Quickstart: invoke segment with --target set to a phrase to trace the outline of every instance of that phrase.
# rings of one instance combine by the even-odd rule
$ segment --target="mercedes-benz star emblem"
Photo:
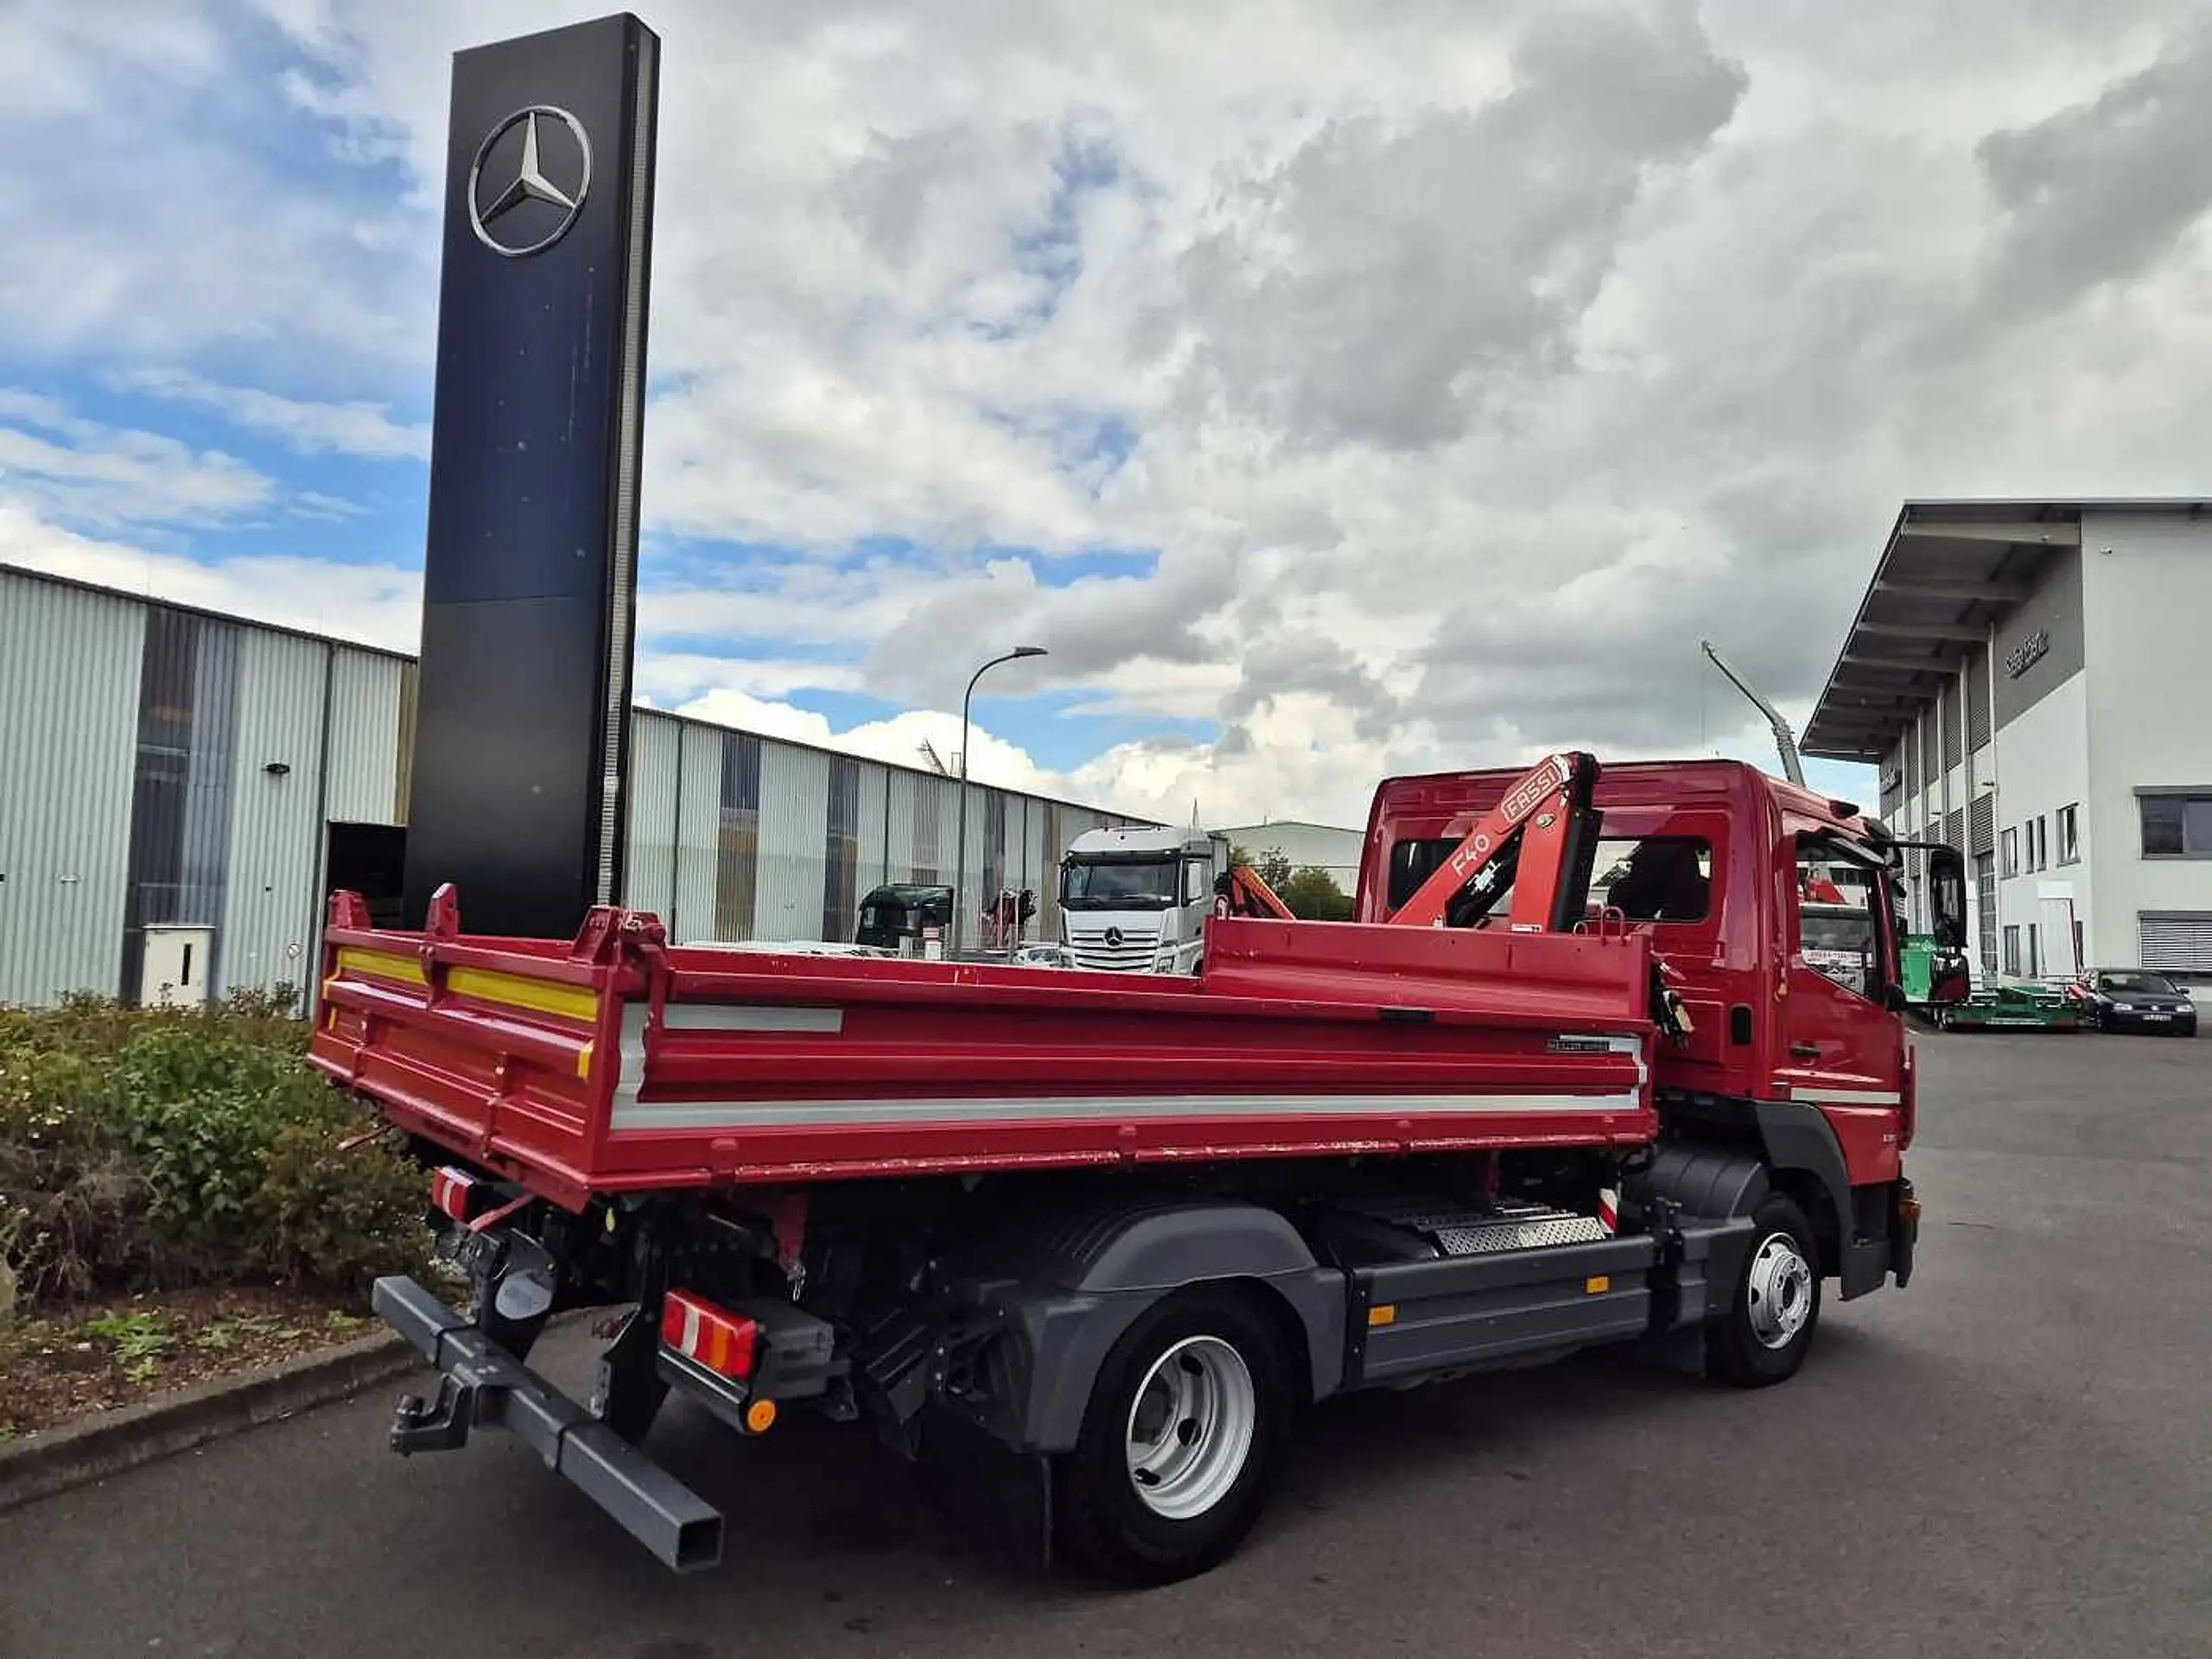
[[[588,194],[591,176],[591,151],[584,128],[574,115],[556,106],[537,105],[518,110],[494,126],[478,149],[467,185],[471,224],[479,240],[499,255],[524,257],[553,245],[574,226]],[[519,127],[519,141],[502,143]]]
[[[1104,931],[1103,942],[1110,949],[1119,949],[1123,942],[1123,936],[1119,927],[1110,926]]]

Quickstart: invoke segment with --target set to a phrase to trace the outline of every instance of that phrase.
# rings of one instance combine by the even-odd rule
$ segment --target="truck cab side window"
[[[1709,910],[1711,893],[1711,850],[1704,841],[1689,836],[1655,836],[1633,842],[1601,841],[1593,867],[1592,900],[1603,907],[1617,908],[1630,921],[1693,921],[1703,918]]]
[[[1880,994],[1880,940],[1875,907],[1880,901],[1874,873],[1853,862],[1833,857],[1817,842],[1800,842],[1797,857],[1797,894],[1801,952],[1806,965],[1859,996],[1872,1000]]]

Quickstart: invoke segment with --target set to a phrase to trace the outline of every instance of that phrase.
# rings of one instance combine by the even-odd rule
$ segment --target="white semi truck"
[[[1062,861],[1059,895],[1061,941],[1077,968],[1116,971],[1193,974],[1198,966],[1205,920],[1213,907],[1216,878],[1229,868],[1228,842],[1200,829],[1153,828],[1105,828],[1080,834],[1071,844]]]

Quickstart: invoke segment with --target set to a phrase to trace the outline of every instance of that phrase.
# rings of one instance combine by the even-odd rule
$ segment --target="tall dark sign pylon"
[[[620,899],[626,788],[658,60],[658,37],[626,14],[456,54],[451,98],[421,659],[404,879],[404,918],[419,927],[437,885],[456,882],[471,933],[567,938],[592,905]]]

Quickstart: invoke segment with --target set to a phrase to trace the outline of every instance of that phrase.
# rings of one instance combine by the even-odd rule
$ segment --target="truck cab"
[[[1897,1193],[1915,1125],[1914,1076],[1901,1012],[1906,1007],[1897,924],[1904,846],[1850,803],[1821,797],[1739,762],[1716,760],[1613,765],[1604,769],[1593,789],[1599,830],[1583,926],[1592,933],[1620,929],[1646,934],[1667,988],[1684,1015],[1683,1028],[1655,1051],[1655,1093],[1670,1128],[1758,1143],[1791,1142],[1834,1169],[1804,1194],[1847,1298],[1878,1283],[1890,1265],[1885,1217],[1852,1214],[1853,1191]],[[1357,902],[1359,920],[1388,920],[1519,776],[1486,771],[1386,779],[1374,796]],[[1951,848],[1926,847],[1939,930],[1963,944],[1965,891],[1961,860]],[[1510,900],[1510,884],[1462,897],[1447,925],[1496,927]]]
[[[1225,845],[1201,829],[1132,828],[1096,829],[1075,838],[1062,861],[1060,880],[1061,939],[1077,967],[1096,970],[1191,974],[1198,969],[1206,919],[1212,911],[1216,876],[1227,868]]]

